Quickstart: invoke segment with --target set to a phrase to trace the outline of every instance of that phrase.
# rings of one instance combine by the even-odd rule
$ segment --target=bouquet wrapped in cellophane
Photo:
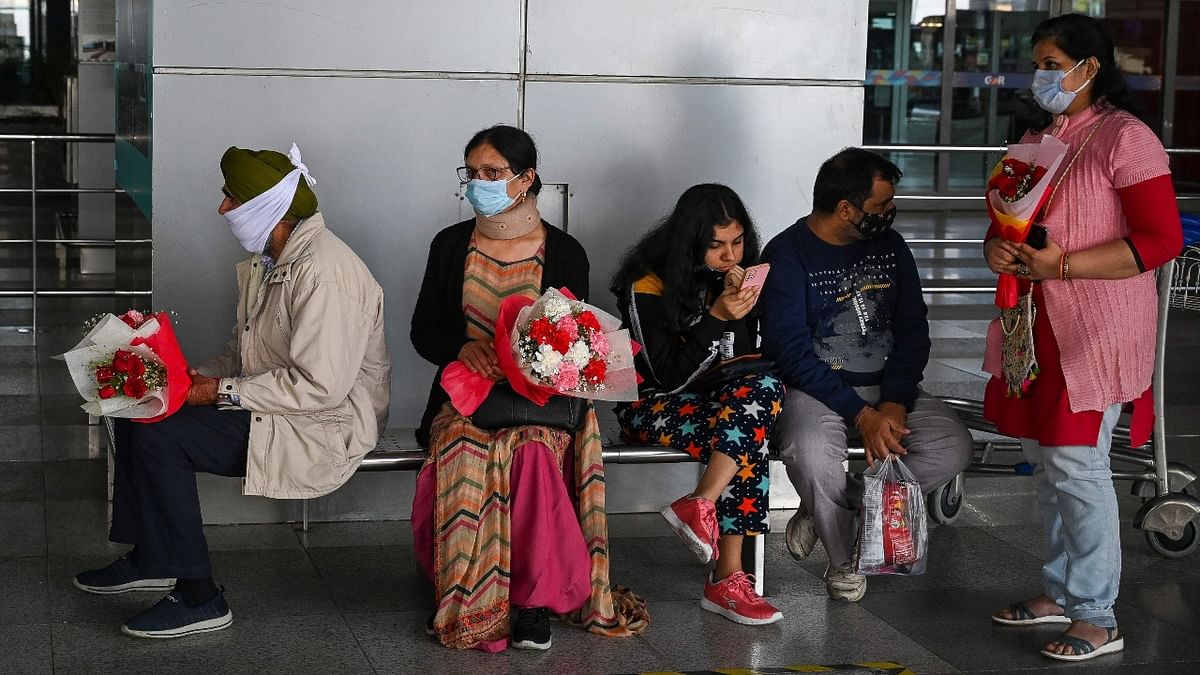
[[[1067,152],[1067,145],[1047,133],[1038,143],[1010,144],[1006,156],[995,166],[987,183],[986,200],[989,217],[1003,239],[1017,243],[1024,243],[1034,221],[1051,196],[1052,179]],[[1001,310],[1015,307],[1018,297],[1017,277],[1002,273],[998,278],[995,303]]]
[[[167,313],[146,314],[131,309],[119,317],[111,314],[102,316],[78,345],[56,358],[65,361],[76,388],[85,401],[81,408],[91,415],[126,418],[148,423],[161,420],[178,410],[185,401],[191,382],[187,366]]]
[[[637,348],[619,319],[595,307],[576,300],[569,290],[550,288],[537,301],[521,296],[510,296],[502,302],[497,319],[493,344],[500,367],[515,392],[541,406],[555,395],[610,401],[635,401],[638,381],[633,356]],[[492,380],[469,370],[461,361],[454,361],[444,369],[441,382],[456,410],[470,416],[487,397],[493,385]]]

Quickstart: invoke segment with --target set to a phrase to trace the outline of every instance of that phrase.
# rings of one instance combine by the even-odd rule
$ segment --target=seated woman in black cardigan
[[[516,293],[536,299],[547,287],[567,288],[582,300],[589,292],[589,261],[578,241],[542,220],[537,207],[537,151],[528,133],[500,124],[477,133],[464,148],[465,165],[457,170],[477,217],[446,228],[434,237],[411,325],[411,340],[420,355],[439,367],[417,437],[431,452],[418,478],[412,518],[417,558],[435,584],[437,608],[427,627],[447,647],[502,651],[510,635],[513,647],[545,650],[552,645],[548,612],[564,614],[593,632],[626,636],[644,629],[639,600],[609,591],[603,472],[598,427],[590,405],[583,428],[575,433],[547,427],[524,426],[490,432],[476,427],[450,405],[439,383],[442,368],[458,359],[471,370],[498,381],[503,378],[491,343],[500,301]]]

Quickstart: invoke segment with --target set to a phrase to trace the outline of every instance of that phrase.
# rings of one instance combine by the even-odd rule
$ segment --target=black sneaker
[[[551,646],[551,631],[548,610],[544,608],[533,608],[531,609],[518,609],[512,632],[512,646],[519,649],[542,650],[548,650]]]
[[[118,594],[133,591],[169,591],[174,588],[176,580],[172,578],[144,578],[137,567],[127,558],[123,556],[111,564],[103,568],[82,572],[75,576],[73,582],[76,587],[86,592],[97,594]]]
[[[438,636],[435,628],[435,622],[436,612],[429,615],[425,629],[426,635],[431,637]]]
[[[182,599],[182,593],[174,591],[150,608],[127,621],[121,628],[122,632],[130,636],[148,638],[173,638],[198,633],[222,630],[232,625],[232,614],[223,596],[224,589],[220,588],[212,599],[196,607],[189,607]]]

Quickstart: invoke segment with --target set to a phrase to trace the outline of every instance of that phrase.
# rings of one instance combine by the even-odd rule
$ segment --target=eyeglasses
[[[499,179],[505,171],[511,171],[511,168],[507,166],[501,167],[482,167],[478,169],[472,169],[465,166],[461,166],[456,169],[457,175],[461,183],[466,183],[473,179],[482,177],[484,179],[490,181],[494,181]]]

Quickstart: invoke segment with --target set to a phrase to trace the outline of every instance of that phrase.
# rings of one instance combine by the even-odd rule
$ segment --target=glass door
[[[1157,132],[1162,128],[1162,101],[1165,59],[1166,0],[1075,0],[1071,10],[1098,18],[1104,22],[1114,40],[1117,62],[1131,88],[1135,91],[1144,120]],[[1181,26],[1196,26],[1182,21],[1173,29],[1179,30]],[[1189,40],[1185,32],[1182,39]]]
[[[1170,130],[1171,146],[1183,148],[1200,148],[1200,89],[1200,41],[1191,38],[1190,34],[1181,27],[1200,27],[1200,0],[1183,0],[1179,7],[1179,20],[1174,23],[1177,43],[1177,75],[1175,79],[1173,124]],[[1177,191],[1195,194],[1200,193],[1200,154],[1173,155],[1172,169]],[[1200,211],[1200,203],[1192,201],[1181,203],[1181,207],[1193,212]]]
[[[872,0],[869,4],[863,137],[865,144],[932,144],[936,142],[941,113],[941,66],[943,58],[940,9],[928,17],[922,14],[924,3],[910,0]],[[904,184],[907,189],[929,189],[935,187],[935,157],[928,153],[890,153],[889,158],[905,172]]]
[[[985,2],[956,3],[949,142],[955,145],[1000,145],[1018,141],[1039,115],[1029,91],[1032,75],[1032,51],[1029,40],[1036,26],[1050,16],[1049,2]],[[947,186],[951,191],[976,189],[982,185],[996,160],[996,156],[971,153],[950,156]]]
[[[872,0],[869,4],[867,70],[865,82],[864,136],[865,144],[914,144],[995,145],[1017,140],[1036,118],[1036,108],[1028,92],[1032,70],[1029,37],[1038,23],[1050,16],[1050,0]],[[941,158],[931,153],[896,153],[890,157],[905,173],[906,190],[960,191],[978,189],[997,158],[981,154],[954,154]]]

